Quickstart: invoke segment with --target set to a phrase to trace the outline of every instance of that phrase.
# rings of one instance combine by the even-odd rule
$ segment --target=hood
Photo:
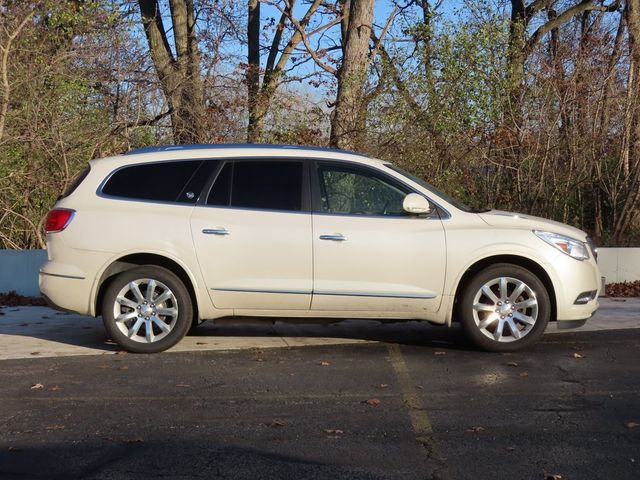
[[[559,222],[529,215],[495,210],[477,214],[489,225],[502,228],[511,228],[537,230],[547,231],[571,237],[582,241],[586,241],[587,234],[581,230]]]

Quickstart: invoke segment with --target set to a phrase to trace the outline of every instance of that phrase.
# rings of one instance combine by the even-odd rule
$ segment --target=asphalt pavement
[[[90,329],[69,327],[63,353],[43,348],[60,342],[39,323],[65,317],[33,308],[23,327],[11,326],[17,313],[6,307],[0,319],[0,389],[0,479],[16,479],[261,478],[304,479],[542,479],[560,475],[562,479],[640,479],[640,329],[631,328],[640,313],[633,301],[620,308],[611,301],[613,314],[594,319],[591,330],[545,335],[540,343],[525,352],[506,354],[481,353],[466,342],[458,328],[447,329],[416,324],[383,325],[367,322],[356,325],[247,327],[205,325],[186,340],[193,351],[177,351],[154,355],[126,355],[97,335]],[[40,341],[38,348],[18,358],[8,358],[5,352],[21,341]],[[92,353],[68,353],[67,347],[92,349]],[[209,344],[227,341],[230,349]]]

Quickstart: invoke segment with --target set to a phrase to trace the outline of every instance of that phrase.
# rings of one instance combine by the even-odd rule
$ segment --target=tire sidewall
[[[170,271],[162,267],[150,265],[145,265],[128,270],[117,275],[110,283],[106,290],[102,306],[102,312],[103,322],[109,336],[123,348],[131,353],[154,353],[166,350],[177,344],[186,334],[192,324],[193,308],[189,293],[181,280]],[[134,341],[125,336],[117,327],[113,313],[114,303],[118,294],[127,283],[142,278],[154,279],[163,283],[174,293],[177,302],[179,314],[174,327],[170,333],[159,341],[148,344]]]
[[[496,352],[506,352],[519,350],[527,347],[538,341],[544,332],[550,319],[551,306],[548,292],[541,280],[530,271],[517,265],[504,263],[493,265],[477,273],[466,285],[459,301],[456,313],[465,333],[473,343],[484,350]],[[534,327],[524,338],[510,342],[500,342],[490,339],[480,331],[474,320],[472,311],[474,298],[480,288],[489,281],[501,277],[511,277],[523,281],[534,291],[538,302],[538,316]]]

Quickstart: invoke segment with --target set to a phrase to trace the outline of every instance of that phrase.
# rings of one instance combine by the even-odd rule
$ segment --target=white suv
[[[47,218],[48,261],[40,268],[40,290],[58,308],[95,316],[101,314],[109,336],[131,352],[159,352],[176,344],[192,326],[203,320],[234,316],[394,319],[413,319],[448,325],[458,320],[470,338],[484,350],[509,351],[528,346],[541,336],[550,320],[557,320],[559,329],[580,326],[596,311],[600,275],[593,250],[584,232],[561,223],[499,211],[475,211],[390,163],[343,151],[283,146],[198,145],[147,148],[92,162],[61,197]]]

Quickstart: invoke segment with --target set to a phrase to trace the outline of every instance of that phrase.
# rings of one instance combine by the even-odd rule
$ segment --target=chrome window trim
[[[302,155],[294,157],[279,157],[259,155],[251,156],[230,154],[223,157],[189,158],[129,163],[116,168],[107,175],[101,182],[96,191],[97,196],[105,199],[166,205],[186,206],[193,207],[222,208],[255,211],[261,211],[304,214],[333,215],[365,218],[428,219],[446,220],[451,218],[450,212],[439,203],[407,183],[401,178],[389,175],[387,171],[372,165],[361,163],[356,160],[349,160],[325,158],[318,158]],[[223,206],[212,206],[199,202],[191,202],[149,200],[130,197],[124,197],[109,195],[102,192],[103,187],[114,174],[122,169],[133,166],[172,162],[195,161],[213,161],[220,162],[240,160],[280,160],[278,159],[292,161],[341,163],[366,169],[372,169],[384,176],[389,177],[394,181],[401,184],[411,192],[425,197],[434,208],[434,212],[424,215],[393,216],[389,215],[358,215],[338,213],[314,212],[313,209],[297,211]],[[210,178],[201,191],[200,199],[206,190],[207,196],[221,169],[217,169],[212,176],[214,181],[212,183]],[[362,157],[368,159],[372,157],[360,155]],[[156,151],[148,153],[160,153]]]
[[[220,206],[213,205],[199,204],[193,206],[198,208],[201,207],[213,209],[237,210],[242,211],[251,211],[272,213],[295,214],[302,214],[311,215],[313,212],[306,210],[299,211],[276,209],[267,209],[244,207]]]

